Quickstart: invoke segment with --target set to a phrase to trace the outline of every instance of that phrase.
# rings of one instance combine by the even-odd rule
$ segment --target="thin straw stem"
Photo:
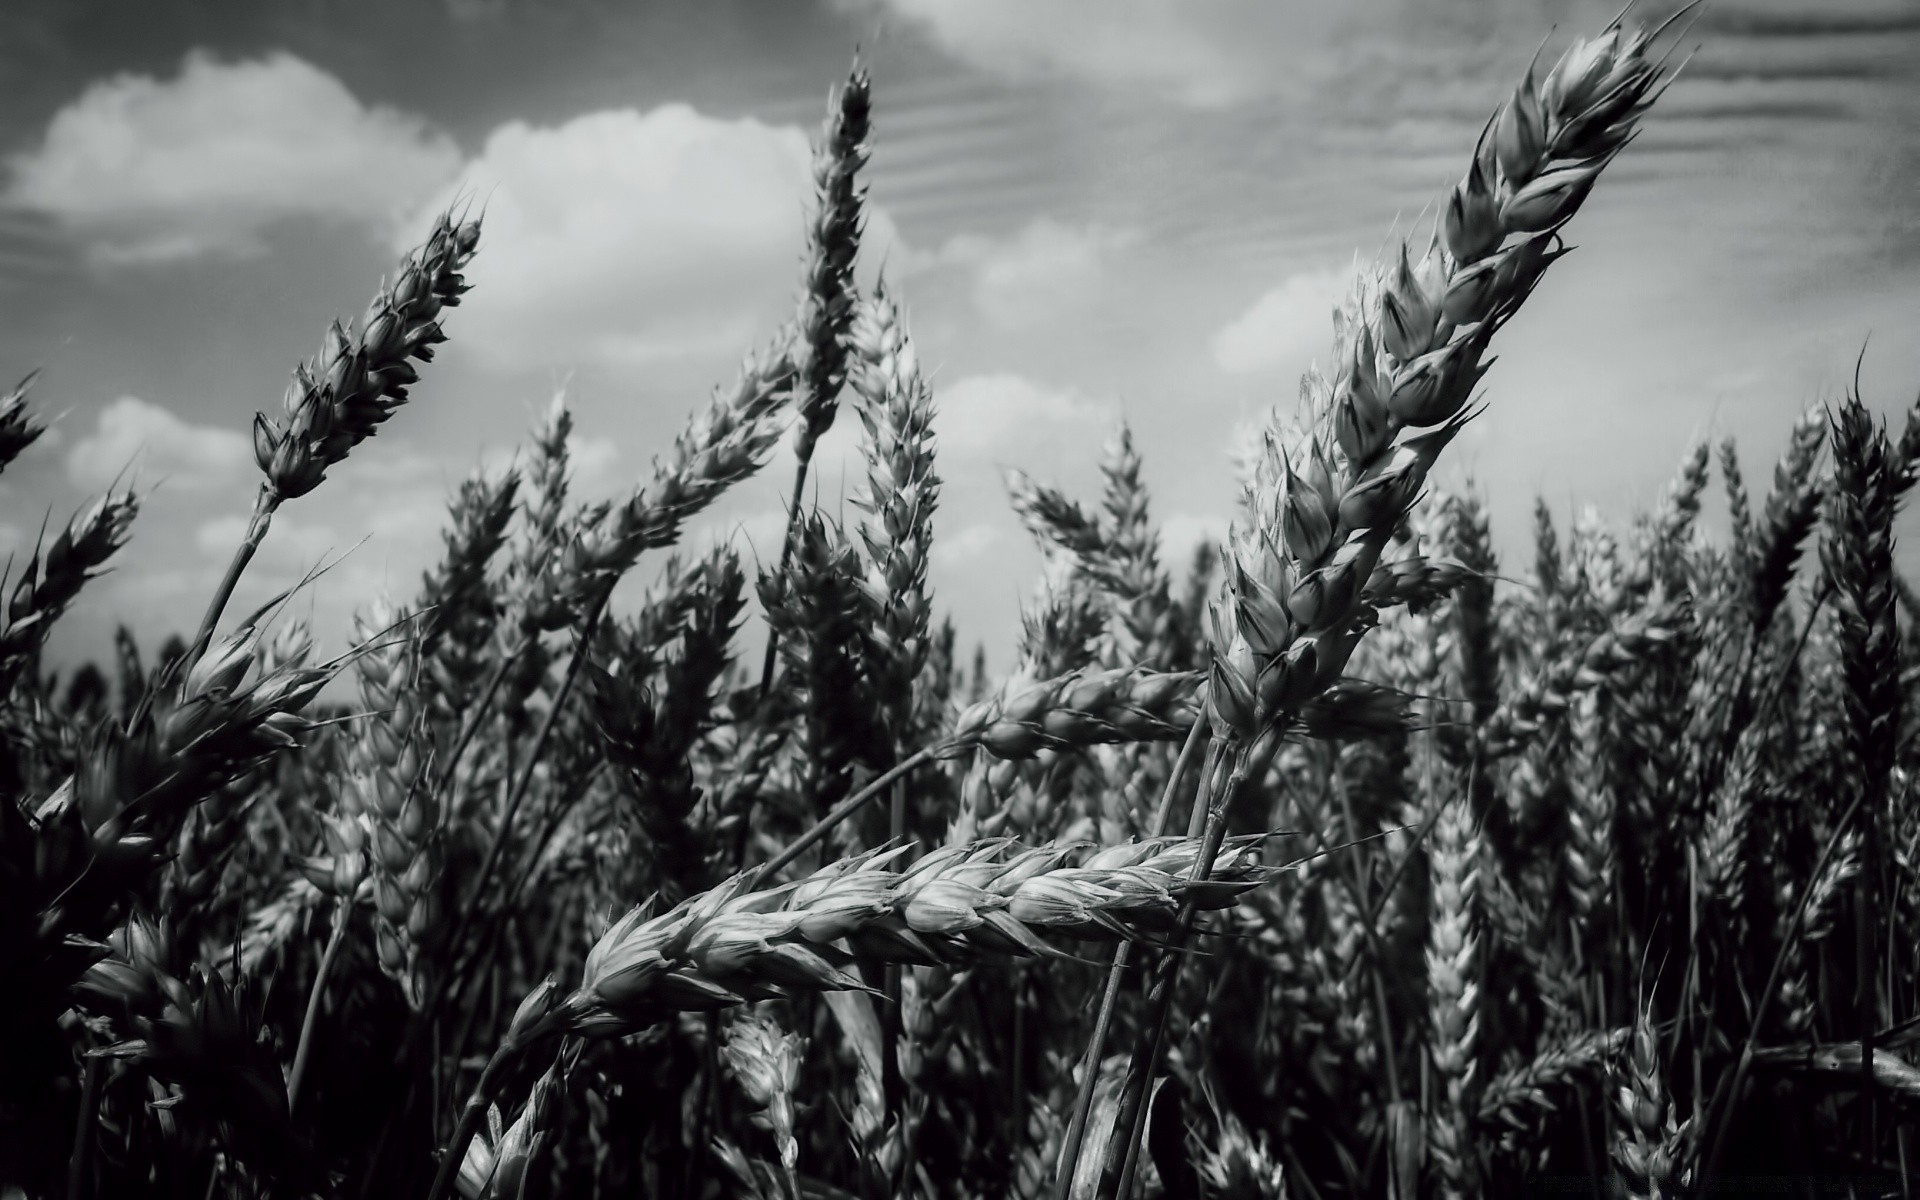
[[[1123,940],[1115,949],[1095,1024],[1083,1060],[1083,1071],[1056,1175],[1055,1200],[1067,1200],[1077,1168],[1091,1109],[1097,1075],[1111,1027],[1131,950],[1131,943]],[[1200,742],[1206,721],[1196,719],[1172,767],[1148,833],[1149,838],[1162,836],[1170,819],[1172,802],[1183,774]]]
[[[206,650],[221,617],[241,577],[254,556],[267,533],[281,500],[277,491],[263,482],[258,493],[248,527],[208,605],[181,669],[182,675],[196,663]]]
[[[938,743],[915,752],[838,804],[811,828],[756,871],[752,886],[776,874],[791,863],[850,815],[889,786],[948,747],[949,743]]]
[[[301,1089],[312,1046],[314,1032],[327,980],[344,940],[351,914],[351,898],[343,897],[337,900],[332,917],[332,928],[314,979],[303,1019],[300,1036],[287,1084],[289,1113],[296,1112]]]

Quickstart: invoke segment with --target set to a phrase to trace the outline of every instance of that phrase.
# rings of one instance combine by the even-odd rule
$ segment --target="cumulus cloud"
[[[1111,256],[1139,241],[1138,232],[1098,224],[1076,225],[1041,216],[1011,236],[997,239],[974,234],[957,235],[921,262],[915,266],[960,265],[973,271],[973,299],[980,313],[998,326],[1011,327],[1028,324],[1067,308],[1086,303],[1096,294]]]
[[[1221,369],[1233,373],[1254,373],[1281,367],[1303,367],[1317,355],[1324,356],[1332,340],[1331,314],[1346,291],[1351,274],[1347,270],[1323,269],[1296,273],[1261,296],[1246,310],[1214,335],[1211,346],[1214,361]]]
[[[970,524],[936,538],[931,554],[933,566],[948,570],[958,569],[978,561],[999,547],[1006,540],[1004,530],[994,524],[982,521]]]
[[[1031,447],[1040,439],[1071,429],[1077,432],[1109,423],[1114,415],[1112,405],[1091,399],[1073,390],[1048,386],[1020,376],[1002,373],[966,377],[936,389],[935,429],[942,451],[984,452],[1007,447],[1015,442]]]
[[[172,79],[126,74],[96,82],[53,116],[39,145],[10,159],[5,204],[46,214],[86,243],[96,261],[161,262],[212,253],[244,254],[260,251],[263,231],[281,219],[303,217],[370,226],[382,233],[454,173],[460,158],[452,141],[415,116],[360,102],[337,78],[288,53],[226,64],[196,50]]]
[[[344,539],[330,526],[284,515],[274,521],[270,535],[261,544],[258,561],[261,570],[296,578],[320,561],[337,557],[353,545],[353,539]],[[224,564],[244,538],[249,522],[248,516],[237,512],[202,521],[194,530],[194,545],[211,564]]]
[[[792,311],[807,204],[811,193],[809,142],[800,128],[707,116],[681,103],[645,111],[615,110],[590,113],[549,128],[515,121],[496,128],[447,194],[426,208],[397,244],[406,245],[444,201],[462,193],[485,198],[484,250],[469,272],[476,289],[461,312],[461,341],[496,364],[521,367],[589,362],[626,366],[744,350],[764,339]],[[867,244],[880,249],[894,238],[885,212],[871,211]]]
[[[1205,544],[1217,546],[1225,540],[1231,523],[1224,515],[1205,513],[1173,513],[1160,522],[1161,557],[1178,579],[1183,576],[1199,546]]]
[[[132,396],[122,396],[106,405],[99,413],[94,430],[79,439],[67,454],[66,467],[71,483],[93,492],[110,486],[130,465],[167,480],[170,488],[193,491],[221,487],[252,467],[252,450],[248,437],[231,429],[190,424],[165,407]]]

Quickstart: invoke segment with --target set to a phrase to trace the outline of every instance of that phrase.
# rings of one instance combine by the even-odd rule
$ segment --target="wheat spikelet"
[[[1751,603],[1756,637],[1767,629],[1785,596],[1803,545],[1817,515],[1821,490],[1812,475],[1828,429],[1824,417],[1816,411],[1805,414],[1794,426],[1787,450],[1775,468],[1773,485],[1765,503],[1756,536],[1752,558]]]
[[[27,394],[37,376],[37,372],[26,377],[0,398],[0,471],[43,435],[46,428],[27,407]]]
[[[563,1085],[562,1063],[558,1060],[534,1083],[530,1096],[515,1120],[505,1127],[498,1106],[488,1108],[488,1130],[470,1141],[459,1167],[455,1185],[464,1200],[517,1200],[524,1196],[529,1180],[528,1172],[557,1117],[558,1095]]]
[[[1465,1197],[1476,1194],[1478,1172],[1472,1157],[1471,1120],[1476,1110],[1475,1072],[1479,1024],[1478,937],[1474,929],[1480,843],[1469,806],[1460,800],[1444,806],[1435,823],[1427,850],[1433,902],[1426,954],[1431,1030],[1427,1048],[1435,1082],[1442,1098],[1428,1120],[1427,1146],[1444,1195]]]
[[[588,522],[543,571],[528,612],[538,628],[557,628],[583,620],[604,602],[604,597],[645,551],[673,546],[685,521],[702,511],[730,487],[760,470],[776,441],[793,377],[792,355],[784,347],[765,357],[748,357],[731,392],[716,395],[676,438],[671,456],[655,465],[651,480],[598,520]]]
[[[1616,752],[1609,715],[1598,692],[1582,695],[1573,707],[1571,737],[1573,753],[1568,774],[1572,803],[1568,811],[1567,888],[1571,900],[1575,945],[1591,945],[1603,921],[1616,883],[1615,838],[1618,803],[1613,775]]]
[[[1485,723],[1483,734],[1487,753],[1497,756],[1510,753],[1552,716],[1566,712],[1578,696],[1601,686],[1640,662],[1641,656],[1673,639],[1685,621],[1686,607],[1682,602],[1656,600],[1645,609],[1627,613],[1573,654],[1544,663],[1540,671],[1501,703]]]
[[[763,574],[759,583],[762,603],[786,664],[785,684],[806,697],[802,726],[812,802],[823,810],[847,792],[855,763],[876,764],[885,757],[885,738],[859,653],[867,602],[858,556],[841,531],[815,513],[800,521],[793,534],[791,560],[784,575]]]
[[[800,420],[796,430],[796,457],[803,463],[809,461],[815,444],[834,422],[839,394],[847,375],[847,342],[854,326],[857,302],[852,275],[862,230],[865,190],[857,176],[870,157],[871,78],[857,65],[833,103],[812,163],[817,202],[807,230],[808,258],[806,288],[797,325],[796,346]]]
[[[722,1053],[728,1067],[757,1110],[756,1116],[773,1134],[783,1172],[793,1195],[799,1195],[795,1174],[799,1151],[795,1132],[794,1096],[803,1052],[802,1038],[796,1034],[785,1032],[767,1018],[755,1015],[735,1020],[729,1028]]]
[[[1901,700],[1897,676],[1890,666],[1898,661],[1899,634],[1895,620],[1891,537],[1896,469],[1890,444],[1857,398],[1850,398],[1832,417],[1831,441],[1834,453],[1834,485],[1828,501],[1827,531],[1821,545],[1822,566],[1834,589],[1834,606],[1838,619],[1848,721],[1845,746],[1864,786],[1876,797],[1883,795],[1900,719]]]
[[[1195,716],[1193,696],[1200,679],[1195,673],[1157,672],[1141,668],[1122,668],[1102,671],[1076,672],[1043,681],[1014,676],[997,696],[969,707],[955,721],[948,744],[950,754],[974,745],[1001,759],[1029,758],[1046,749],[1060,750],[1107,743],[1178,739],[1185,736]]]
[[[617,673],[588,666],[593,714],[608,760],[623,771],[630,806],[648,840],[648,854],[658,871],[652,885],[680,893],[703,882],[705,854],[691,818],[698,794],[691,755],[704,729],[712,723],[713,689],[732,664],[729,645],[744,604],[744,578],[736,552],[723,547],[691,569],[681,570],[675,562],[649,601],[632,634],[614,644]],[[658,692],[647,681],[658,678]],[[677,643],[678,654],[666,656]]]
[[[1362,279],[1336,317],[1338,378],[1331,385],[1311,374],[1302,382],[1302,445],[1283,450],[1283,432],[1270,429],[1249,489],[1247,521],[1236,538],[1225,598],[1214,607],[1209,711],[1218,729],[1250,742],[1305,699],[1336,680],[1372,618],[1359,607],[1359,592],[1444,446],[1458,433],[1491,336],[1522,304],[1546,267],[1557,255],[1558,229],[1572,216],[1658,92],[1664,76],[1647,57],[1649,36],[1614,24],[1600,36],[1574,44],[1539,85],[1531,72],[1481,137],[1466,177],[1450,194],[1435,242],[1416,263],[1404,242],[1393,263]]]
[[[431,982],[428,977],[442,925],[439,892],[442,860],[440,803],[423,776],[418,678],[421,663],[414,619],[381,603],[355,620],[361,641],[374,645],[355,663],[361,703],[368,716],[360,723],[347,752],[344,812],[366,821],[368,865],[376,916],[376,947],[381,968],[401,986],[412,1006],[424,1004]]]
[[[327,469],[340,462],[408,400],[407,388],[420,377],[408,360],[431,361],[434,346],[446,340],[438,320],[443,309],[457,305],[467,288],[461,273],[477,249],[480,232],[479,221],[456,224],[449,215],[441,215],[423,244],[407,257],[394,284],[383,287],[370,304],[357,332],[334,322],[317,357],[297,367],[284,401],[285,415],[279,421],[257,413],[254,425],[254,453],[270,496],[287,500],[307,494],[323,481]]]
[[[1692,1119],[1678,1123],[1663,1079],[1652,1015],[1645,1007],[1636,1011],[1627,1062],[1611,1071],[1615,1084],[1614,1100],[1621,1121],[1610,1149],[1615,1164],[1625,1176],[1630,1195],[1655,1200],[1675,1194],[1675,1186],[1683,1188],[1690,1182],[1690,1171],[1683,1168],[1679,1156],[1692,1127]]]
[[[1550,1090],[1563,1087],[1613,1059],[1626,1045],[1632,1029],[1623,1027],[1607,1031],[1587,1030],[1555,1041],[1517,1066],[1489,1078],[1479,1097],[1478,1120],[1485,1126],[1503,1128],[1503,1140],[1514,1141],[1557,1107]]]
[[[569,1029],[590,1037],[620,1036],[677,1011],[715,1008],[802,991],[864,988],[845,968],[859,959],[928,964],[988,957],[1057,955],[1043,935],[1102,939],[1139,937],[1166,927],[1184,897],[1207,907],[1223,906],[1265,876],[1244,845],[1223,855],[1212,881],[1196,884],[1181,877],[1201,851],[1195,839],[1164,839],[1101,850],[1074,867],[1066,866],[1073,848],[1053,845],[1015,851],[1004,839],[943,847],[901,872],[888,867],[898,852],[865,854],[830,864],[803,880],[764,891],[748,891],[752,875],[741,875],[654,918],[636,908],[604,933],[588,956],[582,985],[562,1006]]]
[[[131,491],[102,497],[75,515],[52,540],[38,545],[7,592],[4,621],[0,626],[0,697],[5,695],[26,663],[43,642],[51,626],[79,594],[87,581],[103,573],[107,564],[126,543],[132,523],[139,510],[139,501]]]
[[[933,469],[932,399],[920,373],[901,310],[883,285],[860,311],[850,340],[859,364],[853,382],[860,394],[868,484],[855,503],[866,514],[858,526],[869,564],[861,586],[865,603],[861,647],[867,676],[898,748],[910,726],[915,682],[928,664],[931,604],[925,581],[932,539],[931,518],[937,503],[940,482]]]

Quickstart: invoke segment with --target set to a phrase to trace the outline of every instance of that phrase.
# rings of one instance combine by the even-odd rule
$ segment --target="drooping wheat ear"
[[[47,429],[27,407],[27,394],[37,377],[36,371],[23,379],[4,395],[0,397],[0,472],[40,437]]]
[[[254,453],[270,494],[281,500],[306,495],[324,479],[326,470],[342,460],[408,399],[407,388],[420,378],[409,360],[431,361],[434,346],[445,341],[438,319],[443,309],[457,305],[468,288],[461,274],[477,249],[480,233],[479,221],[456,223],[450,213],[439,217],[424,243],[406,258],[393,285],[383,287],[371,302],[357,331],[334,322],[317,357],[297,366],[285,398],[285,416],[278,420],[257,413],[254,425]]]
[[[716,395],[676,439],[671,456],[655,464],[652,479],[600,520],[583,529],[542,577],[545,599],[535,601],[531,610],[561,624],[543,626],[553,628],[584,621],[645,551],[669,547],[677,541],[683,522],[702,511],[730,487],[760,470],[777,439],[794,374],[789,339],[783,337],[773,354],[748,358],[732,391]]]
[[[1812,474],[1826,439],[1827,421],[1817,409],[1802,416],[1793,429],[1787,450],[1775,467],[1773,483],[1755,534],[1750,586],[1754,635],[1757,639],[1769,627],[1787,593],[1801,550],[1817,516],[1821,489]]]
[[[796,1177],[799,1149],[796,1133],[795,1093],[803,1055],[803,1041],[799,1034],[784,1031],[765,1016],[756,1014],[735,1020],[728,1029],[722,1053],[729,1070],[756,1109],[755,1117],[772,1133],[790,1196],[801,1196]]]
[[[1776,889],[1777,922],[1774,939],[1783,946],[1780,991],[1780,1010],[1784,1034],[1794,1041],[1804,1041],[1811,1036],[1817,1003],[1810,971],[1810,952],[1832,934],[1836,900],[1860,872],[1863,840],[1857,826],[1842,833],[1835,853],[1828,856],[1812,879],[1806,882],[1805,911],[1795,938],[1791,922],[1803,899],[1800,888],[1787,881]]]
[[[812,161],[817,201],[807,229],[808,265],[796,340],[800,420],[796,430],[796,458],[805,465],[817,441],[834,422],[839,394],[848,376],[847,343],[854,326],[857,301],[852,276],[863,226],[866,190],[857,177],[871,155],[871,78],[858,63],[832,105]]]
[[[90,579],[98,577],[126,542],[139,508],[139,499],[131,491],[103,496],[75,515],[50,543],[43,539],[7,591],[4,622],[0,622],[0,696],[6,696],[22,670],[44,642],[48,632]]]
[[[1637,1009],[1627,1062],[1610,1071],[1616,1086],[1614,1101],[1620,1118],[1611,1147],[1612,1159],[1624,1176],[1630,1195],[1656,1200],[1676,1194],[1674,1189],[1688,1186],[1691,1172],[1683,1167],[1680,1157],[1691,1131],[1692,1118],[1679,1123],[1662,1078],[1657,1035],[1650,1007]]]
[[[1559,1107],[1552,1091],[1569,1085],[1608,1062],[1625,1047],[1632,1030],[1623,1026],[1609,1031],[1587,1030],[1556,1041],[1532,1055],[1527,1061],[1488,1080],[1479,1098],[1478,1120],[1483,1127],[1500,1130],[1503,1141],[1524,1143],[1527,1134]]]
[[[376,915],[376,946],[381,969],[398,983],[415,1009],[425,1003],[442,926],[440,818],[438,798],[424,777],[417,674],[421,666],[414,618],[380,604],[355,620],[359,638],[372,646],[356,663],[361,706],[368,715],[357,723],[347,754],[345,808],[370,822],[369,864]]]
[[[1427,849],[1431,884],[1431,915],[1426,956],[1430,1028],[1428,1054],[1434,1082],[1440,1098],[1428,1121],[1427,1144],[1442,1194],[1463,1197],[1477,1194],[1477,1170],[1471,1124],[1477,1112],[1475,1074],[1479,1025],[1478,935],[1475,929],[1480,843],[1470,806],[1461,797],[1445,805],[1435,821]]]
[[[915,683],[929,660],[931,599],[925,583],[932,538],[931,520],[941,484],[934,470],[933,402],[920,371],[900,307],[882,282],[869,302],[861,305],[850,339],[854,360],[853,383],[860,395],[868,485],[855,504],[866,514],[858,527],[869,561],[861,592],[864,599],[861,644],[866,670],[898,753],[910,730]]]
[[[1244,840],[1223,851],[1213,880],[1199,884],[1183,879],[1201,849],[1196,839],[1160,839],[1101,850],[1070,867],[1075,847],[1054,845],[1025,849],[994,839],[934,850],[903,872],[889,868],[899,849],[833,862],[805,879],[762,891],[750,891],[752,874],[743,874],[656,917],[636,908],[609,928],[589,953],[580,987],[562,1006],[568,1029],[589,1037],[621,1037],[678,1011],[710,1009],[808,991],[865,988],[847,968],[858,961],[940,964],[986,958],[1058,956],[1046,936],[1107,940],[1144,937],[1167,928],[1183,899],[1205,908],[1221,907],[1268,876]]]

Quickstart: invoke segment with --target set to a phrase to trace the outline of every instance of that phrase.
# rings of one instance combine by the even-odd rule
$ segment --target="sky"
[[[502,470],[559,389],[575,413],[578,494],[625,496],[696,407],[790,316],[799,290],[810,142],[857,49],[874,74],[875,131],[864,279],[882,271],[901,299],[935,396],[943,488],[931,577],[939,608],[1006,665],[1042,562],[1005,501],[1009,468],[1094,497],[1100,448],[1123,419],[1134,430],[1170,561],[1224,532],[1235,503],[1234,449],[1332,348],[1331,312],[1353,270],[1401,234],[1422,237],[1487,118],[1534,58],[1606,25],[1618,0],[393,0],[9,0],[0,24],[0,376],[43,371],[33,394],[54,430],[0,479],[0,554],[29,552],[36,536],[124,476],[148,494],[129,549],[64,620],[50,647],[56,663],[103,655],[123,621],[149,645],[192,626],[241,534],[257,480],[246,431],[335,319],[355,316],[440,209],[464,197],[486,212],[471,292],[409,403],[315,492],[284,507],[236,602],[256,602],[326,558],[345,557],[296,603],[324,645],[342,646],[353,612],[385,593],[404,602],[437,552],[447,497],[472,470]],[[1686,68],[1568,231],[1576,246],[1496,341],[1483,414],[1442,460],[1437,482],[1485,495],[1502,553],[1524,569],[1531,505],[1539,495],[1564,520],[1588,504],[1621,520],[1650,505],[1694,440],[1735,438],[1758,496],[1795,415],[1860,381],[1868,404],[1898,421],[1920,379],[1920,4],[1912,0],[1713,0],[1685,38]],[[691,550],[730,538],[752,558],[776,555],[793,461],[787,449],[687,532]],[[847,519],[861,480],[854,420],[846,413],[820,450],[810,496]],[[1644,0],[1633,16],[1660,20],[1671,0]]]

